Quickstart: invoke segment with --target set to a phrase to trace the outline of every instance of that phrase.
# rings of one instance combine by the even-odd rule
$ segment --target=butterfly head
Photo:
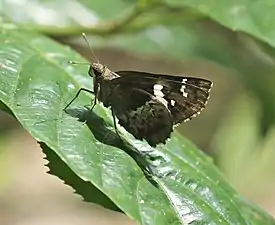
[[[89,70],[89,74],[91,77],[95,77],[94,76],[98,78],[101,77],[105,70],[105,66],[97,62],[96,63],[92,63],[90,66]]]
[[[89,70],[89,75],[99,82],[112,80],[113,79],[121,76],[113,72],[104,65],[99,63],[100,62],[95,62],[91,64]]]

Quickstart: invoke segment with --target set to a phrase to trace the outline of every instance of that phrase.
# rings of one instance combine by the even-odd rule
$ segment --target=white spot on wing
[[[182,80],[182,83],[186,83],[187,81],[186,77],[185,79],[184,77]]]
[[[155,84],[153,87],[154,95],[157,97],[163,98],[164,96],[163,92],[161,91],[163,88],[163,86],[159,84]]]
[[[176,104],[175,100],[171,100],[171,105],[174,106],[175,106],[175,102]]]
[[[154,86],[154,90],[159,90],[160,92],[163,88],[163,86],[159,84],[155,84]]]
[[[162,97],[164,97],[164,93],[162,92],[163,86],[159,84],[155,84],[153,87],[154,94],[157,99],[158,100],[163,104],[164,104],[167,109],[168,107],[168,102]]]
[[[188,95],[187,91],[186,93],[185,90],[186,86],[184,85],[182,85],[180,90],[183,94],[184,97],[187,97]],[[183,78],[183,80],[184,80],[184,79]],[[185,78],[185,80],[186,80],[186,79]]]

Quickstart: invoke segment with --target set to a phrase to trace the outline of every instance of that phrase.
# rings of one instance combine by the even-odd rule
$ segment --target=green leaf
[[[247,33],[265,42],[274,47],[275,47],[275,34],[274,13],[275,7],[272,0],[265,0],[257,1],[243,0],[233,1],[221,0],[217,1],[209,0],[197,0],[193,1],[187,0],[162,0],[170,6],[177,7],[190,7],[200,12],[206,16],[225,26],[233,31],[239,31]]]
[[[224,179],[208,157],[175,131],[167,144],[154,149],[145,142],[136,140],[128,133],[119,128],[123,142],[115,135],[110,111],[101,105],[97,105],[91,114],[81,107],[90,103],[94,96],[81,95],[73,105],[69,114],[65,113],[63,109],[67,102],[72,99],[80,87],[92,88],[92,78],[88,76],[86,67],[74,67],[66,62],[70,60],[79,61],[85,60],[68,48],[60,45],[51,40],[36,33],[25,30],[18,26],[2,20],[0,30],[2,43],[0,47],[0,99],[11,111],[26,130],[39,142],[43,143],[43,148],[48,160],[52,160],[47,151],[53,150],[75,174],[89,185],[89,181],[96,189],[95,194],[101,192],[107,196],[92,201],[112,209],[117,210],[108,200],[108,198],[120,209],[131,218],[141,224],[155,224],[159,225],[176,224],[264,224],[275,224],[274,220],[263,212],[256,210],[263,220],[255,220],[247,208],[254,207],[244,203],[242,199]],[[73,184],[59,171],[50,171],[58,175],[77,190],[81,189],[82,184]],[[77,118],[81,120],[86,114],[87,124],[80,122]],[[147,177],[143,176],[146,170]],[[82,194],[79,190],[75,192]],[[58,168],[53,170],[62,170]]]
[[[183,21],[176,18],[185,18],[187,13],[186,10],[191,9],[198,15],[193,19],[209,18],[235,32],[237,31],[249,34],[275,47],[275,38],[274,11],[275,7],[272,0],[251,1],[249,0],[229,1],[225,0],[216,1],[210,0],[172,0],[150,1],[119,0],[113,1],[103,0],[99,1],[79,0],[64,3],[62,0],[51,1],[39,0],[40,1],[29,0],[26,4],[19,1],[15,1],[3,0],[0,12],[4,14],[15,21],[20,22],[39,29],[42,27],[51,27],[52,32],[60,30],[61,28],[80,27],[94,27],[98,25],[98,30],[106,24],[101,22],[104,22],[115,19],[119,20],[130,15],[137,4],[144,8],[144,12],[140,12],[143,16],[137,19],[143,20],[147,16],[148,6],[152,14],[159,5],[165,6],[166,12],[160,13],[162,19],[164,14],[166,19],[161,21],[181,22],[181,25]],[[170,8],[174,14],[178,15],[171,20],[169,16]],[[58,10],[62,7],[62,11]]]
[[[111,2],[107,0],[98,1],[80,0],[73,1],[69,2],[65,2],[61,0],[52,1],[46,0],[30,0],[26,2],[2,0],[2,8],[0,8],[0,12],[1,12],[13,20],[22,23],[27,24],[30,26],[50,26],[58,28],[72,26],[82,26],[93,25],[100,21],[105,21],[105,20],[123,17],[126,12],[133,6],[136,1],[134,0],[116,0],[115,2]],[[62,8],[62,10],[58,9]]]
[[[90,202],[92,202],[101,205],[106,208],[116,211],[120,211],[120,209],[105,195],[91,183],[89,181],[85,181],[80,178],[62,161],[58,155],[47,146],[43,143],[40,144],[40,145],[49,163],[46,165],[49,169],[48,173],[57,176],[65,182],[65,183],[73,188],[77,194],[81,195],[85,201]]]

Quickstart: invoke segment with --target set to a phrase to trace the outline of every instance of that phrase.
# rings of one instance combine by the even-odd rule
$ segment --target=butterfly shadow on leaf
[[[88,108],[86,107],[84,108],[74,108],[66,109],[66,113],[73,117],[77,118],[79,122],[81,122],[88,126],[89,130],[93,133],[94,137],[99,141],[104,144],[116,147],[126,151],[130,150],[126,143],[124,143],[122,139],[115,132],[109,128],[108,124],[104,121],[104,119],[99,116]]]
[[[88,108],[86,107],[84,108],[74,108],[66,109],[66,113],[71,116],[78,119],[78,121],[83,123],[88,126],[89,129],[97,140],[103,144],[119,148],[129,155],[138,165],[142,170],[144,174],[150,182],[154,185],[156,185],[152,178],[152,169],[145,154],[143,154],[136,148],[129,144],[112,129],[111,130],[109,125],[105,122],[103,118],[102,118]]]

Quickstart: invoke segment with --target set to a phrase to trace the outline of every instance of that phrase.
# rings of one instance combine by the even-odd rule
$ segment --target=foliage
[[[260,209],[244,200],[225,180],[209,158],[187,140],[176,132],[167,144],[154,149],[144,142],[135,140],[131,135],[120,129],[123,143],[117,138],[113,128],[110,112],[99,104],[92,113],[81,107],[93,100],[93,96],[82,95],[67,115],[62,109],[80,87],[92,88],[91,78],[87,74],[87,68],[73,66],[66,62],[70,60],[83,61],[82,57],[69,48],[65,47],[46,37],[45,34],[56,38],[79,35],[82,31],[92,35],[91,39],[93,46],[115,47],[128,52],[159,55],[179,60],[199,58],[232,68],[238,72],[242,81],[254,94],[259,100],[264,118],[260,125],[263,133],[272,127],[274,120],[275,104],[269,102],[274,98],[274,76],[273,41],[272,8],[268,0],[252,3],[244,0],[238,3],[223,0],[217,1],[142,0],[92,1],[71,1],[65,4],[61,1],[31,1],[19,6],[20,1],[12,2],[5,0],[1,11],[0,24],[1,29],[0,62],[0,93],[1,107],[15,116],[22,125],[40,144],[49,162],[50,173],[58,176],[71,186],[87,201],[96,203],[113,210],[122,211],[139,223],[146,224],[275,224],[274,220]],[[84,117],[88,123],[82,123]],[[261,11],[266,11],[263,17]]]

